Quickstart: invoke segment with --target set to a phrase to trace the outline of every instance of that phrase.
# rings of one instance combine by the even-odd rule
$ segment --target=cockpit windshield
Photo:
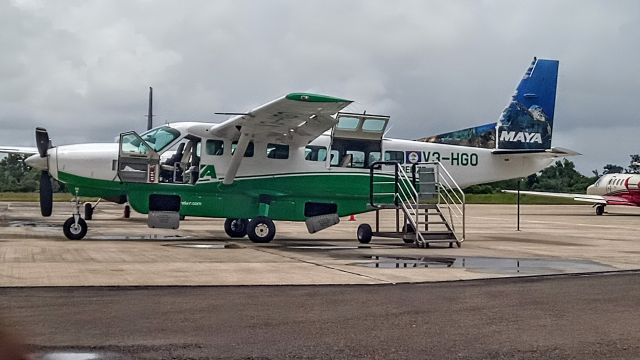
[[[167,126],[163,126],[158,128],[152,129],[142,134],[141,137],[154,151],[159,152],[173,142],[180,134],[180,132],[174,129]]]

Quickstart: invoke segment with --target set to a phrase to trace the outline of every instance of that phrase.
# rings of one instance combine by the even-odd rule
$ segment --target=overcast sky
[[[584,174],[607,163],[629,164],[629,154],[640,153],[640,1],[477,1],[346,1],[218,1],[90,1],[0,0],[0,145],[34,146],[34,127],[46,126],[55,144],[113,140],[121,131],[145,129],[148,86],[154,86],[155,123],[178,121],[223,121],[213,112],[242,112],[292,91],[317,92],[356,100],[350,110],[392,115],[392,128],[388,136],[411,139],[496,121],[533,56],[560,60],[560,66],[553,145],[572,149],[585,154],[573,159]]]

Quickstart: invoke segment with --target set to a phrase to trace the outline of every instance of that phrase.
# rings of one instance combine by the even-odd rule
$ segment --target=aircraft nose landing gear
[[[81,218],[80,211],[80,202],[77,194],[74,199],[74,212],[72,217],[68,218],[63,225],[63,232],[66,237],[71,240],[79,240],[83,238],[86,234],[88,230],[88,226],[85,220]]]

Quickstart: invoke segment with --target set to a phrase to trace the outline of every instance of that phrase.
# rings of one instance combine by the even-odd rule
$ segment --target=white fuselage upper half
[[[610,195],[633,191],[636,192],[640,191],[640,174],[617,174],[607,174],[602,176],[593,184],[587,188],[587,195]]]
[[[469,147],[395,139],[383,139],[381,160],[385,160],[387,153],[395,152],[395,158],[407,168],[411,166],[411,162],[440,161],[461,187],[502,180],[527,176],[548,166],[556,157],[546,153],[520,154],[493,154],[491,149]],[[59,172],[88,178],[113,181],[119,181],[117,174],[119,143],[95,143],[58,146],[49,150],[48,158],[49,172],[57,180]],[[369,172],[369,168],[331,166],[329,155],[322,161],[305,160],[305,146],[291,144],[288,159],[275,159],[267,158],[267,143],[254,142],[254,157],[244,157],[235,178],[251,176],[268,176],[282,174],[317,172]],[[168,159],[167,154],[173,153],[177,144],[190,134],[201,139],[200,166],[214,164],[218,178],[209,180],[221,180],[231,160],[232,140],[213,137],[209,132],[210,123],[177,123],[168,125],[180,132],[180,136],[160,152],[161,159]],[[224,142],[224,150],[222,154],[211,155],[207,153],[205,144],[207,140],[216,140]],[[312,141],[309,145],[325,147],[330,154],[331,136],[329,131]]]

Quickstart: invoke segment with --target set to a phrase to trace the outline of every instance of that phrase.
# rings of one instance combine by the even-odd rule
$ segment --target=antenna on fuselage
[[[147,130],[149,130],[153,128],[153,120],[152,122],[153,114],[153,88],[149,86],[149,95],[148,108],[147,121],[148,119],[147,126]]]

